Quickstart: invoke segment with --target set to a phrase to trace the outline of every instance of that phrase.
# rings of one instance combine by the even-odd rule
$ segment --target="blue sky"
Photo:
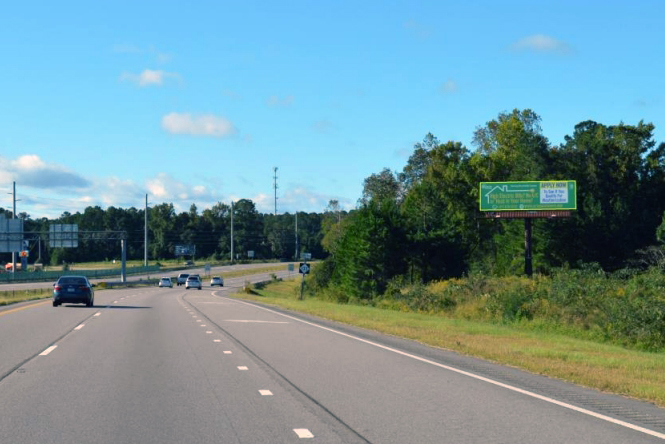
[[[665,143],[665,48],[664,1],[320,1],[4,2],[0,16],[0,194],[0,207],[11,208],[11,183],[16,180],[18,211],[38,217],[85,210],[86,205],[143,207],[146,192],[152,205],[170,201],[182,212],[194,202],[200,210],[221,202],[251,198],[262,213],[274,211],[273,167],[278,167],[278,212],[323,211],[330,199],[338,199],[345,209],[355,208],[365,178],[386,168],[401,172],[413,148],[429,131],[443,141],[459,140],[472,150],[473,131],[506,110],[531,108],[541,116],[543,131],[552,144],[561,144],[577,123],[589,119],[609,125],[644,121],[656,124],[655,141]]]

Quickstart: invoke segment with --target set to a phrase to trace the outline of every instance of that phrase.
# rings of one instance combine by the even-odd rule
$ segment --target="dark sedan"
[[[53,306],[56,307],[64,303],[84,303],[87,307],[92,307],[94,303],[94,295],[93,284],[91,284],[85,276],[61,276],[54,285],[53,300]]]

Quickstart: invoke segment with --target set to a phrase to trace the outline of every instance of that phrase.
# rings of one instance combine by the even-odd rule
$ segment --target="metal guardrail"
[[[118,267],[111,269],[87,270],[47,271],[28,272],[6,273],[0,274],[0,284],[5,283],[31,282],[36,281],[52,281],[56,280],[63,275],[73,275],[86,276],[89,278],[98,278],[119,276],[122,272]],[[161,268],[159,265],[128,267],[126,269],[127,275],[159,272]]]

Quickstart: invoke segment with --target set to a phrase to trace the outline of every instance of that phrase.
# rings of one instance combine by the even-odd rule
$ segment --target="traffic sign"
[[[27,250],[21,250],[19,254],[21,258],[25,258],[29,257],[29,251]]]
[[[299,269],[299,273],[302,274],[309,274],[310,270],[310,266],[306,263],[300,263]]]
[[[577,209],[576,188],[576,182],[571,180],[565,181],[543,181],[521,182],[480,182],[479,205],[481,211],[528,211],[551,210],[573,210]]]

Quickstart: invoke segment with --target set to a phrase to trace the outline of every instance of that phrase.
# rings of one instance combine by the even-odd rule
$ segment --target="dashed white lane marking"
[[[260,323],[279,324],[288,324],[288,322],[272,321],[252,320],[224,320],[224,322],[228,322],[247,323]]]
[[[259,390],[259,393],[263,396],[271,396],[274,394],[269,390]]]
[[[293,429],[293,431],[297,434],[298,438],[314,438],[314,435],[307,429]]]
[[[45,356],[47,355],[57,348],[57,345],[52,345],[54,346],[49,347],[46,349],[41,353],[40,352],[40,356]]]
[[[202,322],[202,320],[197,320],[197,322]]]
[[[222,353],[227,354],[232,354],[232,352],[230,351],[225,351]]]
[[[355,340],[425,363],[441,368],[512,391],[562,407],[618,425],[652,436],[665,439],[665,434],[610,417],[570,404],[513,386],[488,378],[415,355],[390,347],[320,325],[291,316],[263,307],[242,301],[234,300],[233,302],[249,306],[269,312],[299,322]]]
[[[206,331],[206,334],[211,334],[214,332],[210,331]]]
[[[96,312],[98,313],[94,314],[94,317],[97,317],[101,315],[101,312]]]
[[[208,325],[204,324],[201,324],[200,327],[205,327]]]
[[[218,343],[222,341],[219,339],[214,339],[213,342]]]
[[[248,369],[248,367],[244,366],[238,366],[238,368],[237,366],[238,370],[243,371],[247,371]]]
[[[75,330],[79,330],[83,328],[85,324],[82,324],[78,325],[78,326],[73,329]]]
[[[112,302],[115,304],[116,304],[119,302],[117,301]]]

